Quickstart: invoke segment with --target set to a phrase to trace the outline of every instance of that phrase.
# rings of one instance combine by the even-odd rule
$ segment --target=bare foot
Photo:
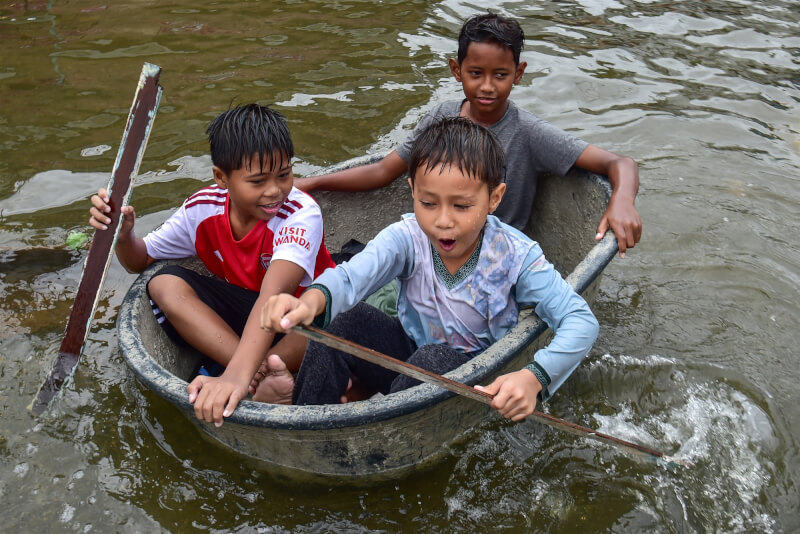
[[[340,402],[343,403],[353,402],[370,398],[374,392],[368,392],[361,381],[355,380],[355,382],[352,377],[348,381],[347,388],[345,394],[340,397]]]
[[[260,383],[268,374],[268,367],[267,362],[268,358],[265,358],[261,363],[252,380],[248,388],[248,392],[251,396],[254,395]]]
[[[273,354],[268,357],[266,376],[260,381],[252,398],[255,401],[276,404],[291,404],[293,388],[294,388],[294,379],[281,358],[277,355]]]
[[[353,384],[352,378],[347,381],[349,382],[348,383],[347,388],[345,394],[340,397],[340,403],[344,404],[350,402],[349,397],[348,399],[348,394],[352,388]]]

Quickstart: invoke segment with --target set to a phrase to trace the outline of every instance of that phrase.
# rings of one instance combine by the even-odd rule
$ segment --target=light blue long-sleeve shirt
[[[323,287],[327,297],[325,324],[338,314],[352,308],[362,299],[395,278],[399,280],[398,316],[406,332],[418,345],[445,343],[465,353],[482,351],[506,334],[517,322],[520,308],[531,306],[556,334],[550,344],[536,353],[533,361],[528,367],[543,385],[542,398],[548,399],[575,369],[588,352],[597,336],[598,324],[587,304],[571,287],[545,258],[538,243],[493,216],[487,218],[480,249],[454,276],[447,272],[413,214],[406,214],[401,221],[382,230],[363,250],[349,261],[325,272],[313,283]]]

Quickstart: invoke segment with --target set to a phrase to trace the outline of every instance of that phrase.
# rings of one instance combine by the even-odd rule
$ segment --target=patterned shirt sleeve
[[[599,326],[588,305],[559,274],[551,263],[547,260],[538,245],[531,249],[518,279],[516,287],[517,302],[522,306],[533,305],[538,316],[548,324],[555,334],[548,346],[536,352],[534,359],[535,364],[531,371],[538,376],[542,371],[546,373],[545,380],[549,379],[549,384],[543,383],[542,399],[547,400],[564,382],[577,367],[590,349],[598,334]]]
[[[330,293],[330,321],[340,313],[350,310],[361,300],[392,280],[409,274],[414,264],[414,250],[413,243],[402,222],[398,222],[391,225],[383,230],[349,261],[327,270],[314,280],[314,284],[324,285]]]

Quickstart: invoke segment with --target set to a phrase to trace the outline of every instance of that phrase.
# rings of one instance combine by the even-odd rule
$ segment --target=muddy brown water
[[[1,531],[430,532],[793,532],[800,529],[798,442],[798,317],[800,313],[800,186],[800,47],[796,2],[678,2],[578,1],[494,4],[492,9],[520,19],[527,36],[523,58],[530,66],[512,98],[520,105],[591,142],[638,159],[642,182],[637,204],[644,221],[644,238],[623,260],[615,259],[606,271],[594,308],[602,335],[585,362],[548,405],[552,414],[692,460],[692,468],[674,472],[534,423],[510,424],[491,418],[437,467],[397,482],[351,488],[298,485],[272,477],[259,466],[208,441],[188,419],[136,382],[117,351],[115,324],[117,308],[133,278],[114,261],[76,377],[47,418],[33,419],[26,409],[50,367],[64,329],[85,254],[64,249],[70,232],[87,231],[87,197],[108,179],[142,62],[161,65],[164,95],[133,196],[139,234],[155,227],[189,194],[211,178],[204,126],[232,103],[256,101],[274,106],[288,117],[297,151],[296,174],[303,175],[340,160],[393,147],[428,107],[461,94],[446,68],[462,20],[479,9],[469,2],[359,1],[180,3],[133,2],[123,4],[80,2],[22,2],[0,6],[0,501]]]

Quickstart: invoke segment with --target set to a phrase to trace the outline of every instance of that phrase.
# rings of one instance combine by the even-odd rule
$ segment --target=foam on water
[[[772,531],[776,524],[765,494],[776,471],[769,457],[779,442],[769,416],[750,396],[721,379],[680,367],[676,359],[658,355],[644,357],[607,355],[587,365],[573,380],[592,382],[598,367],[615,378],[607,390],[598,382],[589,400],[593,404],[581,405],[588,399],[580,398],[571,408],[575,412],[553,414],[577,422],[588,416],[588,425],[601,432],[659,450],[690,463],[686,469],[667,468],[665,464],[643,461],[607,444],[568,435],[531,421],[515,424],[496,421],[461,451],[451,479],[469,483],[451,486],[445,499],[451,524],[463,526],[499,521],[509,528],[524,528],[532,524],[544,529],[549,525],[579,524],[597,491],[612,491],[624,497],[607,511],[610,523],[644,530],[663,528],[665,518],[677,529],[736,532],[748,530]],[[596,404],[604,396],[615,412]],[[563,403],[551,409],[563,410]],[[615,379],[625,375],[627,382]]]
[[[101,155],[106,152],[112,148],[110,145],[105,144],[101,144],[96,146],[88,147],[81,150],[80,155],[84,157],[89,157]]]
[[[715,380],[705,377],[699,381],[690,371],[684,369],[677,373],[670,369],[669,376],[673,383],[672,393],[665,399],[661,410],[644,417],[639,416],[631,402],[625,402],[615,415],[594,415],[600,431],[653,446],[658,444],[678,446],[672,456],[686,460],[690,465],[681,478],[673,480],[667,473],[654,475],[661,488],[681,497],[681,505],[710,520],[705,526],[722,525],[734,531],[755,527],[770,530],[774,522],[760,504],[774,474],[775,466],[768,458],[779,442],[769,417],[754,400],[721,379]],[[612,357],[606,355],[603,359],[605,365],[625,366],[629,373],[635,367],[656,369],[649,381],[661,380],[660,365],[675,366],[673,359],[655,355],[640,359],[628,356]],[[696,504],[705,500],[710,505],[698,509]]]

